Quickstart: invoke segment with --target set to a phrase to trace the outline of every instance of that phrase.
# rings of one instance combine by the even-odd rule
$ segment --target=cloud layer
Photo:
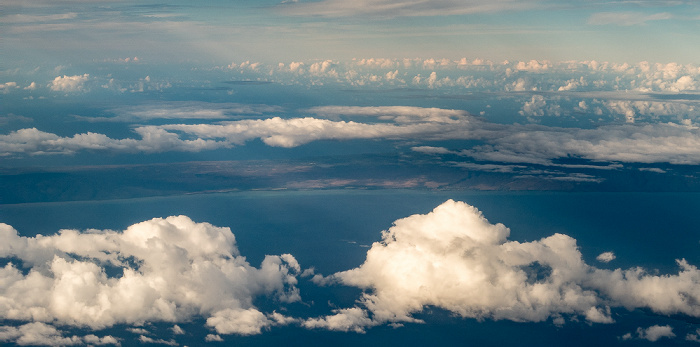
[[[599,269],[585,263],[574,238],[559,233],[533,242],[508,241],[509,231],[503,224],[490,224],[477,209],[464,203],[449,200],[425,215],[415,215],[396,221],[390,229],[382,233],[382,241],[373,244],[363,264],[359,267],[324,278],[317,274],[316,283],[325,284],[336,282],[365,290],[357,307],[336,310],[334,315],[309,320],[304,324],[308,327],[348,331],[359,331],[378,324],[419,321],[412,316],[429,306],[442,308],[462,317],[499,320],[504,319],[522,322],[538,322],[550,320],[555,324],[564,324],[567,318],[577,320],[579,316],[592,323],[614,323],[611,307],[646,308],[661,314],[681,314],[700,317],[700,270],[683,260],[677,260],[681,271],[674,275],[652,275],[640,268],[609,270]],[[665,335],[653,331],[644,334],[643,339]]]
[[[574,238],[558,233],[532,242],[509,241],[510,230],[502,224],[491,224],[475,207],[449,199],[428,214],[410,216],[396,221],[368,251],[362,266],[325,277],[316,274],[311,281],[323,286],[340,284],[364,290],[355,307],[335,308],[330,315],[306,318],[261,311],[252,303],[260,296],[270,297],[281,307],[302,298],[296,284],[302,268],[291,254],[268,255],[256,269],[238,251],[230,229],[193,221],[185,216],[158,218],[132,225],[123,231],[101,230],[62,230],[52,236],[21,237],[10,225],[0,224],[0,258],[10,261],[0,271],[0,318],[28,323],[22,325],[0,327],[0,340],[26,344],[92,344],[120,344],[113,336],[68,336],[53,325],[88,328],[96,331],[119,324],[137,326],[129,332],[139,335],[142,342],[156,342],[142,326],[150,322],[185,322],[202,316],[213,333],[206,336],[206,341],[221,341],[226,334],[253,335],[273,326],[296,324],[305,328],[360,332],[377,325],[421,322],[414,315],[431,306],[447,310],[460,317],[525,322],[549,322],[556,325],[583,320],[589,323],[608,324],[616,322],[614,310],[644,308],[663,315],[677,314],[700,318],[700,270],[684,260],[678,260],[679,273],[665,275],[651,274],[641,268],[607,270],[586,264]],[[655,340],[674,337],[671,326],[654,326],[620,338]],[[615,255],[606,251],[597,260],[612,263]],[[185,333],[177,324],[170,329],[176,335]],[[175,341],[157,340],[170,345]]]
[[[259,268],[252,267],[236,249],[235,238],[228,228],[215,227],[207,223],[196,223],[184,216],[154,219],[133,225],[123,231],[91,230],[82,233],[76,230],[63,230],[52,236],[21,237],[10,225],[0,224],[0,257],[12,259],[0,272],[0,319],[52,323],[100,329],[122,323],[137,325],[152,321],[181,322],[198,315],[207,318],[207,325],[219,333],[248,335],[258,333],[267,326],[285,323],[285,317],[279,314],[261,312],[252,304],[255,297],[270,296],[282,302],[292,302],[300,299],[296,284],[300,268],[293,256],[286,254],[279,256],[266,256]],[[19,332],[5,331],[12,336],[22,333],[21,328]]]
[[[333,120],[317,117],[249,119],[208,124],[175,124],[138,126],[133,130],[140,138],[113,139],[103,134],[88,132],[65,137],[31,128],[22,129],[0,136],[0,156],[13,156],[49,154],[69,154],[81,151],[145,152],[149,153],[173,151],[196,152],[244,145],[248,140],[259,139],[269,146],[290,148],[321,140],[385,140],[421,142],[443,140],[478,140],[482,143],[457,151],[434,147],[431,154],[446,154],[455,153],[481,161],[551,165],[553,161],[562,158],[577,158],[600,162],[700,164],[700,129],[694,125],[673,123],[608,125],[592,129],[550,127],[546,126],[490,123],[460,110],[398,106],[378,107],[325,106],[312,108],[307,111],[328,118],[345,117],[355,119],[362,117],[365,122]],[[189,113],[183,111],[170,117],[188,117]],[[211,114],[218,117],[220,110]],[[165,117],[160,114],[149,117]],[[156,110],[158,114],[166,111]]]

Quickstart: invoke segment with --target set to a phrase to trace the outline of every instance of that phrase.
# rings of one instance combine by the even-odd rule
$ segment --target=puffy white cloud
[[[237,65],[234,61],[226,67],[229,69],[235,69],[246,70],[246,69],[255,71],[256,70],[263,64],[256,62],[245,61]]]
[[[209,334],[205,337],[205,341],[208,342],[222,342],[224,341],[222,337],[219,335],[213,334]]]
[[[263,328],[272,324],[263,313],[254,308],[248,309],[238,309],[228,309],[219,311],[207,319],[207,325],[214,327],[217,332],[221,334],[233,334],[248,335],[259,334]]]
[[[84,90],[85,81],[86,83],[89,78],[89,74],[85,74],[83,75],[77,75],[69,76],[65,75],[56,77],[49,85],[49,86],[52,91],[71,92],[75,92]]]
[[[314,63],[309,66],[309,71],[310,73],[319,75],[324,74],[328,74],[330,73],[337,77],[337,73],[331,68],[334,66],[334,62],[331,60],[324,60],[326,61],[318,62]]]
[[[635,334],[629,333],[622,336],[622,340],[638,339],[642,339],[654,342],[662,338],[673,338],[677,336],[673,333],[673,329],[670,325],[663,326],[655,325],[645,329],[638,327]]]
[[[519,92],[523,91],[530,90],[525,79],[521,78],[519,78],[519,79],[511,83],[510,85],[506,86],[506,90],[509,91],[514,91]],[[533,89],[536,90],[536,88]]]
[[[303,62],[291,62],[289,65],[289,71],[293,72],[297,72],[302,73],[304,72],[303,68],[304,64]]]
[[[390,68],[388,69],[399,67],[400,65],[398,62],[392,59],[380,58],[370,58],[366,59],[355,60],[355,65],[362,66],[374,68]]]
[[[35,90],[39,87],[38,86],[36,82],[32,82],[26,87],[22,89],[27,90]]]
[[[567,84],[558,88],[558,91],[570,91],[575,90],[582,86],[586,86],[588,84],[587,83],[582,76],[578,80],[576,79],[571,79],[565,82]]]
[[[555,116],[560,116],[562,111],[561,112],[561,107],[557,104],[550,104],[548,105],[546,99],[541,95],[533,95],[531,100],[525,102],[519,114],[525,116],[534,121],[532,117]]]
[[[686,336],[686,340],[700,343],[700,329],[698,329],[694,332],[696,333],[688,333]]]
[[[153,321],[180,322],[197,315],[207,318],[207,325],[222,334],[257,334],[265,327],[279,324],[282,320],[279,314],[261,312],[252,304],[255,297],[271,296],[282,302],[298,301],[300,297],[296,286],[300,266],[291,255],[267,255],[259,268],[253,267],[239,254],[234,237],[229,228],[216,227],[207,223],[196,223],[184,215],[164,218],[158,218],[132,225],[123,231],[99,230],[62,230],[52,236],[21,237],[10,225],[0,224],[0,257],[20,260],[26,271],[21,271],[12,261],[0,270],[0,318],[36,322],[55,322],[60,324],[100,329],[117,324],[140,324]],[[107,274],[115,267],[121,273],[113,276]]]
[[[147,335],[151,334],[148,330],[141,328],[127,328],[126,330],[132,333],[142,335]]]
[[[604,263],[608,263],[616,258],[616,257],[613,252],[603,252],[596,257],[596,261],[597,260]]]
[[[550,62],[546,61],[540,62],[536,60],[531,60],[528,62],[519,61],[515,66],[516,70],[535,72],[543,72],[547,70],[552,66]]]
[[[697,84],[694,78],[690,76],[686,75],[681,77],[674,83],[669,87],[669,90],[672,91],[677,92],[689,90],[696,90],[697,88]]]
[[[559,233],[533,242],[508,241],[510,230],[503,225],[489,223],[477,209],[464,203],[449,200],[425,215],[415,215],[396,221],[390,229],[382,233],[382,241],[374,243],[361,267],[337,273],[325,279],[327,283],[337,282],[363,289],[364,293],[358,302],[363,306],[336,310],[334,315],[306,320],[306,327],[323,327],[341,331],[360,330],[378,324],[393,322],[417,322],[413,314],[430,305],[448,310],[459,316],[486,319],[540,322],[551,319],[561,323],[561,318],[569,316],[574,320],[580,316],[593,323],[612,323],[611,306],[623,306],[630,309],[644,307],[663,314],[680,313],[700,317],[700,270],[680,260],[681,271],[676,275],[650,275],[640,269],[605,271],[588,265],[583,260],[575,239]],[[653,329],[645,333],[644,338],[665,336],[664,330]]]
[[[664,116],[671,116],[678,119],[687,118],[696,118],[700,116],[700,109],[696,105],[691,103],[677,102],[645,101],[613,100],[603,102],[603,104],[611,113],[623,115],[628,123],[634,123],[635,120],[641,117],[648,119],[657,119]]]
[[[172,333],[176,335],[180,335],[185,334],[185,332],[180,326],[176,325],[174,325],[171,329]]]
[[[0,93],[6,94],[10,92],[11,90],[19,88],[19,87],[16,82],[6,82],[0,84]]]
[[[67,346],[78,345],[120,345],[119,340],[109,335],[101,337],[92,334],[80,337],[75,335],[68,337],[64,336],[63,332],[50,325],[39,322],[33,322],[16,327],[10,326],[0,326],[0,342],[13,342],[19,345]]]
[[[310,329],[319,328],[338,331],[353,331],[359,333],[364,333],[366,327],[370,327],[378,324],[377,322],[369,318],[367,311],[357,307],[334,310],[334,315],[317,318],[312,318],[303,322],[303,326]]]

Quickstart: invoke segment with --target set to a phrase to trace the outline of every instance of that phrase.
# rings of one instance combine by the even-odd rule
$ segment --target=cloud
[[[637,328],[636,333],[628,333],[622,336],[622,340],[641,339],[647,340],[651,342],[655,342],[662,338],[673,338],[677,336],[673,333],[673,329],[670,325],[663,326],[655,325],[645,329],[640,328],[642,327]]]
[[[57,21],[68,20],[77,18],[77,14],[72,12],[68,13],[47,15],[36,15],[16,14],[3,16],[3,22],[8,23],[29,23],[44,22]]]
[[[532,117],[555,116],[561,116],[561,108],[558,104],[553,104],[547,105],[547,103],[542,95],[533,95],[530,101],[526,101],[523,106],[520,112],[518,113],[531,119]]]
[[[661,314],[684,314],[696,317],[700,316],[700,271],[682,260],[678,261],[682,271],[675,275],[651,275],[639,268],[627,270],[601,270],[586,264],[583,260],[575,239],[558,233],[533,242],[508,241],[510,230],[503,225],[489,223],[477,209],[462,202],[449,200],[425,215],[415,215],[397,220],[389,230],[382,232],[382,241],[373,243],[362,266],[334,274],[324,281],[358,287],[364,291],[357,307],[336,310],[333,315],[307,320],[304,325],[311,328],[318,327],[344,331],[358,331],[379,324],[421,321],[412,316],[428,306],[440,307],[462,317],[484,319],[541,322],[550,319],[560,321],[565,317],[575,320],[580,316],[593,323],[612,323],[611,305],[631,309],[644,307]],[[666,333],[655,329],[645,333],[645,337],[659,337]]]
[[[209,140],[198,139],[192,140],[181,140],[177,134],[171,133],[157,127],[139,127],[134,130],[137,134],[141,135],[141,139],[112,139],[103,134],[89,132],[75,135],[71,137],[61,137],[55,134],[40,131],[35,128],[20,129],[7,135],[0,135],[0,156],[6,156],[21,153],[36,155],[45,154],[70,154],[85,150],[135,152],[189,151],[194,152],[206,149],[213,149],[225,147],[230,147],[230,144]]]
[[[132,333],[142,335],[147,335],[151,334],[148,330],[141,328],[127,328],[126,330]]]
[[[516,64],[515,69],[522,71],[538,72],[544,72],[552,67],[551,63],[547,61],[540,62],[536,60],[530,60],[529,62],[525,62],[521,61]]]
[[[694,119],[700,117],[700,108],[695,104],[680,102],[641,101],[617,100],[609,100],[602,103],[611,113],[616,114],[623,115],[627,123],[633,123],[637,118],[650,119],[657,119],[660,117],[673,117],[677,119]]]
[[[364,333],[366,327],[377,325],[377,322],[369,318],[366,310],[356,307],[351,308],[334,310],[334,315],[318,318],[312,318],[303,322],[303,326],[310,329],[322,328],[324,329],[347,332],[352,331],[358,333]]]
[[[173,340],[155,339],[143,335],[139,337],[139,341],[142,343],[156,344],[160,344],[172,346],[178,346],[177,342]]]
[[[526,126],[510,126],[492,134],[501,136],[489,140],[490,144],[478,146],[461,152],[479,160],[519,163],[536,163],[549,165],[551,159],[571,157],[581,158],[601,162],[669,163],[674,164],[700,164],[700,157],[698,128],[668,123],[670,124],[622,125],[602,126],[596,129],[582,129]]]
[[[283,112],[282,107],[254,104],[224,103],[212,103],[185,101],[183,102],[169,102],[135,106],[129,106],[112,109],[108,111],[117,115],[113,117],[80,117],[81,120],[94,121],[116,121],[123,122],[146,121],[153,119],[169,119],[173,120],[186,119],[224,120],[243,115],[261,115],[267,113]]]
[[[228,228],[216,227],[207,223],[196,223],[184,215],[165,218],[158,218],[132,225],[123,231],[101,230],[62,230],[52,236],[21,237],[10,225],[0,224],[0,257],[11,261],[0,270],[0,318],[21,321],[54,323],[98,330],[118,324],[140,325],[149,322],[184,322],[197,315],[207,319],[207,326],[222,334],[258,334],[264,327],[280,324],[281,318],[276,313],[264,314],[253,305],[253,299],[266,295],[282,303],[300,300],[296,277],[301,269],[292,255],[267,255],[258,269],[251,266],[237,249],[234,236]]]
[[[653,14],[648,14],[640,12],[600,12],[592,15],[588,20],[588,24],[595,25],[613,25],[624,26],[645,25],[648,21],[666,20],[671,19],[672,15],[666,12]]]
[[[457,123],[469,116],[468,112],[461,110],[434,108],[430,108],[407,106],[380,106],[370,107],[348,106],[320,106],[308,109],[308,112],[323,116],[336,116],[340,115],[353,116],[369,116],[376,117],[381,120],[390,120],[399,123],[433,122],[444,123]]]
[[[688,333],[686,336],[686,341],[691,341],[700,343],[700,329],[696,329],[695,333]]]
[[[180,326],[176,325],[174,325],[171,329],[172,333],[176,335],[180,335],[185,334],[185,332]]]
[[[222,339],[220,335],[211,334],[209,334],[205,337],[205,341],[208,342],[222,342],[224,341],[223,338]]]
[[[0,85],[0,93],[5,94],[9,93],[11,90],[19,88],[19,87],[16,82],[6,82],[1,84]]]
[[[183,151],[194,152],[239,146],[253,139],[259,139],[269,146],[290,148],[321,140],[384,140],[403,141],[474,140],[481,141],[470,147],[455,152],[481,161],[554,165],[553,160],[570,157],[600,162],[614,162],[700,164],[700,129],[689,122],[677,123],[609,125],[591,129],[565,128],[530,125],[490,123],[460,110],[400,106],[378,107],[324,106],[306,110],[330,118],[369,116],[368,122],[338,121],[313,117],[250,119],[221,122],[217,124],[175,124],[138,126],[133,130],[140,138],[113,139],[103,134],[88,132],[65,137],[31,128],[22,129],[0,136],[0,155],[7,156],[17,155],[68,154],[80,151],[147,152]],[[538,115],[541,107],[556,113],[559,108],[553,108],[537,95],[525,104],[523,113]],[[667,112],[656,108],[656,104],[617,103],[615,107],[632,112]],[[181,111],[157,108],[143,111],[142,117],[157,117]],[[213,117],[229,112],[222,108],[202,112]],[[184,111],[177,116],[186,117],[191,113]],[[678,107],[667,110],[684,110]]]
[[[608,263],[616,258],[616,257],[613,252],[603,252],[596,257],[596,261],[597,260],[604,263]]]
[[[38,88],[38,84],[37,86],[36,82],[32,82],[26,87],[22,89],[27,90],[36,90]]]
[[[417,152],[427,154],[454,154],[454,152],[449,150],[449,149],[443,147],[425,146],[415,146],[417,147],[412,147],[411,150]]]
[[[63,77],[59,76],[54,79],[49,85],[49,86],[52,91],[71,92],[83,91],[84,89],[85,82],[87,82],[89,78],[89,74],[84,74],[82,75],[76,75],[70,76],[64,75]]]
[[[339,0],[325,0],[317,2],[301,2],[285,3],[280,8],[282,12],[293,15],[335,17],[354,16],[373,16],[390,17],[413,16],[440,16],[495,12],[521,10],[534,7],[536,3],[510,0],[499,0],[493,1],[481,0],[467,1],[469,2],[444,0],[424,1],[394,0],[362,0],[351,2]]]
[[[370,124],[351,121],[334,121],[309,117],[286,119],[277,117],[261,120],[245,120],[214,125],[208,124],[187,125],[183,124],[162,126],[154,130],[174,131],[181,132],[204,139],[224,138],[228,142],[232,144],[242,144],[250,139],[259,138],[268,145],[278,147],[294,147],[318,140],[386,139],[412,139],[418,137],[425,139],[458,138],[464,137],[468,130],[473,128],[473,124],[478,123],[470,117],[464,116],[456,119],[439,114],[437,119],[429,118],[433,116],[430,112],[427,116],[417,115],[410,117],[389,114],[388,116],[407,124],[376,123]],[[424,120],[418,120],[425,117],[430,119]]]
[[[121,346],[119,340],[109,335],[101,337],[91,334],[82,337],[74,335],[70,337],[66,337],[61,331],[50,325],[39,322],[32,322],[17,327],[9,326],[0,326],[0,342],[13,342],[20,346],[27,345],[62,346],[79,345],[112,345]]]

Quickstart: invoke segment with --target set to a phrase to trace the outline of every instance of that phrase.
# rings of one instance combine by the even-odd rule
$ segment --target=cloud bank
[[[457,152],[441,148],[431,147],[443,153],[457,153],[480,161],[552,165],[552,161],[562,158],[577,158],[600,162],[700,164],[700,129],[692,124],[678,124],[672,123],[607,125],[592,129],[566,128],[531,125],[490,123],[460,110],[398,106],[377,107],[325,106],[312,108],[307,111],[330,118],[345,117],[371,117],[368,122],[330,120],[316,117],[250,119],[220,122],[215,124],[175,124],[138,126],[133,131],[142,138],[113,139],[104,134],[88,132],[65,137],[31,128],[22,129],[0,136],[0,156],[11,156],[53,154],[70,154],[81,151],[145,152],[149,153],[172,151],[196,152],[244,145],[247,141],[259,139],[269,146],[291,148],[315,141],[380,140],[409,141],[418,142],[444,140],[478,140],[482,142]],[[182,110],[171,117],[188,117],[190,113]],[[220,111],[205,112],[210,117],[224,116]],[[163,117],[149,113],[142,117]],[[156,110],[157,115],[166,111]]]
[[[567,318],[577,320],[579,316],[592,323],[613,323],[612,307],[646,308],[661,314],[681,314],[700,317],[700,270],[682,260],[677,260],[681,271],[674,275],[652,275],[639,268],[624,270],[602,270],[584,263],[575,239],[559,233],[533,242],[508,241],[509,231],[503,224],[490,224],[477,209],[464,203],[449,200],[425,215],[415,215],[396,221],[390,229],[382,233],[382,241],[373,244],[363,264],[359,267],[324,278],[318,274],[315,279],[319,284],[336,282],[365,290],[356,307],[336,310],[333,315],[308,320],[303,324],[310,328],[323,328],[345,331],[359,331],[378,324],[420,321],[412,316],[428,306],[435,306],[466,318],[539,322],[550,320],[555,324],[564,324]],[[653,331],[643,333],[643,338],[651,339],[670,335],[665,331]]]
[[[221,341],[226,334],[253,335],[273,326],[293,324],[309,329],[326,329],[361,333],[376,325],[422,322],[413,316],[430,306],[444,309],[464,318],[540,322],[562,325],[569,321],[608,324],[616,322],[614,310],[644,308],[663,315],[678,314],[700,318],[700,270],[682,259],[677,261],[681,271],[675,274],[651,274],[640,268],[607,270],[586,264],[575,239],[561,233],[530,242],[509,241],[510,230],[502,224],[491,224],[475,207],[449,199],[428,214],[410,216],[396,221],[367,252],[365,262],[359,267],[328,276],[316,275],[311,280],[319,285],[341,284],[363,289],[355,307],[336,308],[327,316],[301,318],[260,310],[252,303],[260,296],[270,297],[280,305],[301,300],[296,281],[302,270],[292,254],[268,255],[256,269],[239,253],[231,229],[193,221],[185,216],[158,218],[132,225],[123,231],[103,230],[61,230],[52,236],[21,237],[10,225],[0,224],[0,258],[10,261],[0,271],[0,318],[28,323],[23,325],[0,327],[0,340],[28,344],[52,340],[54,345],[81,344],[120,344],[113,336],[67,336],[53,325],[78,327],[100,330],[120,323],[140,327],[150,322],[182,323],[201,316],[213,333],[206,336],[206,341]],[[674,337],[671,327],[654,326],[620,338],[655,340]],[[128,329],[143,342],[156,343],[143,328]],[[608,261],[615,257],[608,251],[597,260]],[[172,325],[173,334],[185,333],[178,325]]]
[[[296,284],[300,266],[290,254],[266,256],[259,268],[253,267],[239,254],[233,233],[227,228],[216,227],[207,223],[196,223],[184,215],[164,218],[158,218],[132,225],[123,231],[101,230],[63,230],[52,236],[21,237],[10,225],[0,224],[0,256],[11,261],[0,270],[0,318],[5,319],[85,327],[96,330],[119,324],[139,325],[153,321],[182,322],[196,316],[206,317],[206,325],[221,334],[257,334],[267,327],[290,322],[283,315],[276,313],[262,313],[253,304],[253,299],[262,296],[270,296],[281,302],[292,302],[300,299]],[[34,329],[41,326],[32,325],[4,331],[5,341],[28,335],[21,329]]]

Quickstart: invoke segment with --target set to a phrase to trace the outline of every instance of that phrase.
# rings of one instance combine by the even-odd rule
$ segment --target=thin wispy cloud
[[[284,13],[298,15],[336,17],[368,15],[373,16],[393,17],[402,16],[442,16],[522,10],[537,6],[538,1],[515,1],[509,0],[487,1],[480,0],[464,1],[441,0],[435,1],[379,0],[366,0],[350,2],[338,0],[325,0],[317,2],[296,2],[286,3],[280,8]]]
[[[674,18],[671,14],[666,12],[653,14],[648,14],[640,12],[600,12],[592,15],[588,20],[588,24],[595,25],[608,25],[627,26],[644,25],[652,21],[657,21],[668,20]]]

